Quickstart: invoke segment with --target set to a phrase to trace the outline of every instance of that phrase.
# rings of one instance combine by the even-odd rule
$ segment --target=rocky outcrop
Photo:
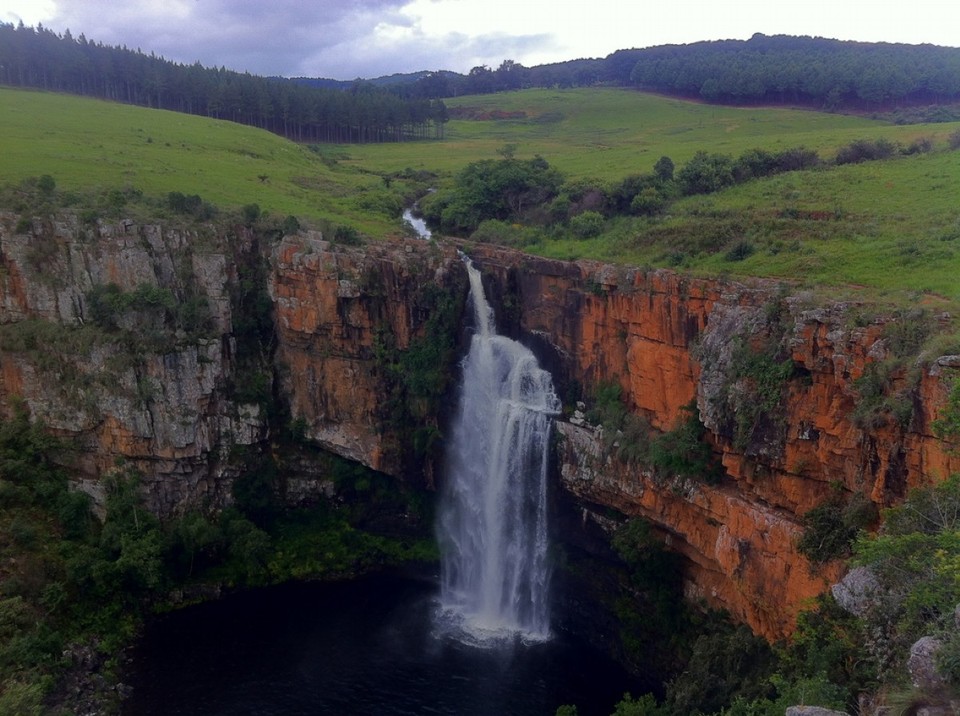
[[[846,712],[839,711],[817,706],[791,706],[786,709],[785,716],[847,716]]]
[[[121,464],[141,474],[143,491],[152,509],[163,516],[196,506],[216,508],[230,502],[233,482],[254,455],[268,453],[280,434],[292,427],[267,414],[268,402],[306,438],[338,454],[389,474],[409,476],[410,413],[405,402],[414,401],[398,378],[397,357],[424,335],[434,309],[427,286],[465,296],[455,248],[442,249],[422,241],[379,244],[361,248],[336,247],[312,231],[279,240],[240,226],[163,227],[126,221],[86,224],[68,214],[51,222],[34,221],[30,233],[16,233],[17,216],[0,216],[0,417],[10,414],[17,400],[55,433],[71,437],[79,450],[70,457],[80,488],[102,499],[101,477]],[[298,504],[331,496],[329,476],[293,454],[274,456],[291,467],[284,496]],[[424,449],[416,466],[432,480],[430,452]],[[413,416],[436,431],[437,417],[424,409]],[[183,306],[193,306],[203,317],[183,316]]]
[[[839,606],[845,610],[857,616],[862,617],[878,604],[880,598],[881,586],[875,574],[867,567],[859,566],[850,570],[841,581],[831,586],[831,593]]]
[[[937,638],[930,636],[924,636],[918,640],[911,646],[907,664],[908,671],[912,685],[916,688],[927,691],[941,689],[946,685],[946,681],[937,668],[936,657],[942,646],[942,642]]]
[[[745,283],[688,278],[663,270],[641,271],[588,263],[551,261],[478,246],[476,260],[504,299],[504,314],[517,305],[513,329],[535,343],[548,341],[561,382],[578,384],[586,397],[605,383],[619,383],[630,409],[661,431],[675,427],[686,406],[693,404],[724,474],[716,484],[655,474],[638,466],[624,465],[604,454],[603,443],[590,428],[562,424],[562,484],[584,504],[647,518],[659,528],[670,545],[688,558],[686,593],[730,612],[770,639],[788,634],[801,605],[842,576],[842,564],[811,565],[797,550],[802,515],[839,490],[887,506],[902,498],[910,487],[940,479],[960,469],[960,458],[932,434],[931,426],[957,367],[949,357],[894,368],[885,374],[884,395],[895,397],[906,410],[894,417],[890,401],[864,412],[861,377],[872,375],[872,365],[893,365],[884,316],[865,321],[854,303],[818,304],[802,293],[793,294],[772,282]]]
[[[277,337],[277,359],[293,419],[303,423],[306,437],[336,453],[384,473],[399,476],[406,466],[396,416],[391,417],[390,399],[400,399],[393,361],[418,339],[445,340],[456,337],[426,336],[429,318],[436,313],[438,294],[429,292],[430,287],[462,298],[465,292],[465,274],[453,247],[442,248],[419,240],[370,244],[362,251],[337,249],[317,233],[284,238],[271,249],[269,291],[273,300]],[[437,415],[422,415],[421,419],[436,425]]]
[[[50,222],[35,221],[29,234],[12,231],[13,217],[4,216],[0,244],[0,414],[11,410],[15,398],[57,434],[74,437],[79,450],[72,458],[83,489],[100,496],[99,479],[121,462],[140,472],[151,508],[164,515],[188,504],[222,503],[228,500],[230,482],[235,473],[226,457],[233,446],[256,444],[267,435],[259,405],[243,405],[229,399],[224,388],[232,369],[233,342],[230,288],[235,283],[237,256],[251,250],[252,236],[236,234],[232,240],[190,230],[122,222],[88,225],[69,215]],[[116,315],[121,324],[108,331],[98,324],[90,293],[109,284],[121,296],[139,290],[170,303],[150,315],[133,309]],[[204,334],[189,336],[162,315],[195,298],[204,308]]]

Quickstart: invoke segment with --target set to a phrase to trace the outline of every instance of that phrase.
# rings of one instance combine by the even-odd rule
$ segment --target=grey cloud
[[[505,59],[521,59],[526,53],[548,46],[551,40],[543,35],[529,36],[489,35],[473,37],[460,34],[449,34],[443,37],[406,39],[387,42],[382,40],[372,41],[361,46],[342,45],[331,48],[320,48],[304,61],[301,74],[305,76],[335,76],[344,78],[371,77],[422,70],[435,70],[446,69],[464,72],[475,66],[485,64],[494,68]]]
[[[379,55],[373,39],[374,28],[380,23],[409,27],[409,19],[398,12],[408,0],[326,0],[311,2],[300,0],[183,0],[178,3],[149,0],[104,3],[93,0],[63,0],[58,3],[57,16],[47,25],[61,31],[68,28],[76,35],[83,33],[92,40],[155,52],[171,60],[184,63],[199,61],[206,66],[225,66],[231,69],[267,75],[302,75],[354,77],[376,67],[379,74],[395,71],[391,65],[376,64],[367,54]],[[386,55],[379,59],[395,63],[398,57]]]

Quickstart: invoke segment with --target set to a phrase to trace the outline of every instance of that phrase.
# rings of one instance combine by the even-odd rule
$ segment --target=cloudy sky
[[[745,39],[756,33],[824,36],[841,39],[960,46],[960,4],[955,0],[804,0],[489,0],[4,0],[0,20],[71,32],[107,44],[139,48],[178,62],[217,66],[264,75],[326,77],[339,79],[368,78],[400,72],[445,69],[463,72],[483,63],[494,69],[506,58],[528,66],[583,57],[602,57],[618,49],[729,38]]]

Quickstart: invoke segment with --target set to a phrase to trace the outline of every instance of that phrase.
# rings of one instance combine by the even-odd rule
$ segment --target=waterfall
[[[447,474],[438,517],[438,536],[441,548],[441,613],[453,617],[464,634],[481,641],[520,634],[525,639],[542,640],[549,636],[546,500],[546,477],[551,416],[560,413],[560,402],[555,394],[550,374],[539,366],[533,353],[517,342],[495,333],[493,312],[484,295],[480,273],[466,257],[476,329],[463,365],[463,382],[447,455]]]

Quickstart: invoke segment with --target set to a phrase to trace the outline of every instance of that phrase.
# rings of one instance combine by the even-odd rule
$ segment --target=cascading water
[[[463,367],[461,397],[448,451],[448,473],[439,513],[438,534],[442,552],[441,575],[441,603],[444,615],[452,615],[461,630],[475,640],[484,641],[517,635],[530,641],[549,638],[548,590],[550,571],[547,563],[546,476],[551,416],[561,412],[549,372],[540,368],[533,353],[520,344],[495,332],[492,310],[485,297],[479,272],[466,257],[476,328]]]

